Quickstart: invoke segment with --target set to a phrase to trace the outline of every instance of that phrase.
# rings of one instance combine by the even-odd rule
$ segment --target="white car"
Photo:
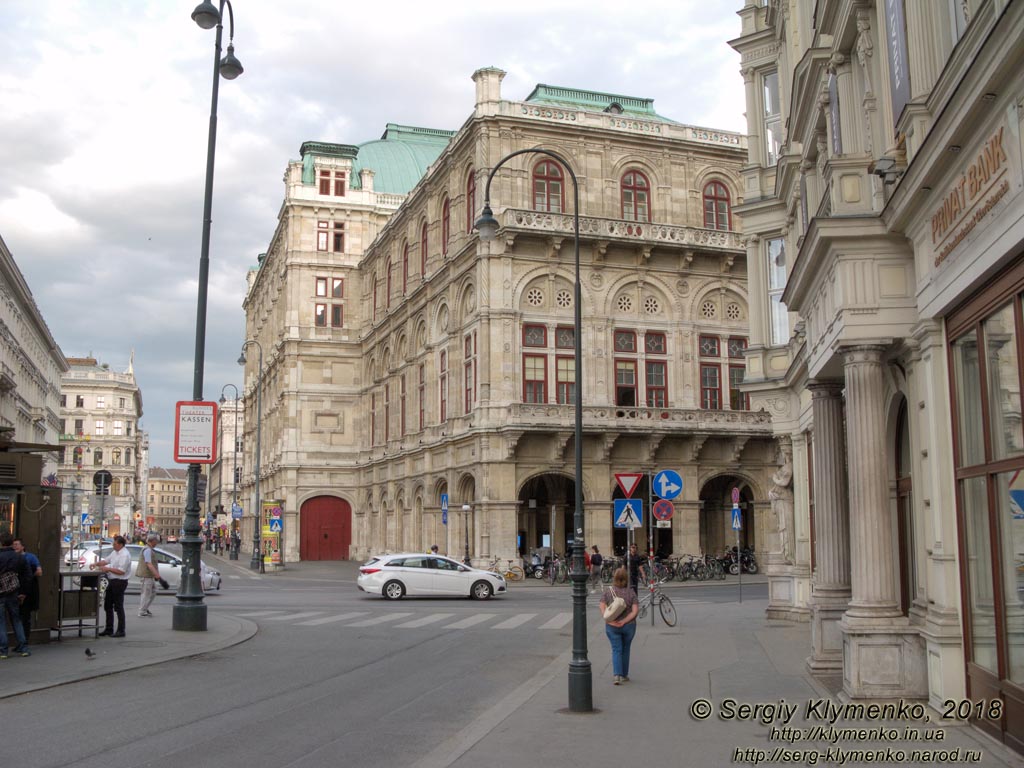
[[[168,590],[177,591],[180,585],[183,562],[178,556],[159,548],[155,548],[155,555],[161,577],[168,581]],[[222,579],[220,572],[207,566],[200,560],[203,590],[220,590]],[[130,544],[125,546],[132,558],[132,567],[128,590],[137,591],[141,585],[139,579],[135,577],[135,571],[144,545]],[[77,568],[86,570],[100,558],[98,545],[89,546],[78,556]],[[103,544],[103,558],[108,558],[113,547]]]
[[[470,567],[443,556],[419,553],[404,553],[373,557],[360,567],[356,585],[361,591],[382,596],[387,599],[397,600],[403,597],[430,596],[468,597],[482,599],[506,593],[506,583],[503,575]]]

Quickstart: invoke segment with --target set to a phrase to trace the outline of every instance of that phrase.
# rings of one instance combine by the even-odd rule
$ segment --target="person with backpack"
[[[29,585],[32,576],[29,564],[22,555],[13,548],[14,537],[8,532],[0,534],[0,610],[0,659],[8,659],[8,636],[4,622],[8,620],[13,628],[17,642],[14,653],[23,657],[30,656],[20,614],[20,606],[27,597]]]
[[[593,551],[589,558],[590,564],[590,592],[594,590],[600,582],[603,563],[603,558],[596,544],[591,547]]]

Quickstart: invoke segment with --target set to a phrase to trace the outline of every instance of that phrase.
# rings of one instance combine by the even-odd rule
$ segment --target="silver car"
[[[356,585],[360,590],[394,600],[405,597],[428,596],[467,597],[483,599],[506,593],[506,583],[503,575],[470,567],[443,556],[419,553],[405,553],[373,557],[361,566]]]
[[[177,591],[180,585],[183,563],[180,557],[160,548],[155,548],[154,551],[160,574],[168,583],[168,591]],[[222,577],[219,571],[208,566],[200,560],[202,586],[204,590],[221,590]],[[141,588],[140,580],[135,577],[135,569],[145,545],[130,544],[125,546],[132,558],[131,577],[129,581],[128,591],[137,591]],[[77,567],[86,570],[100,558],[98,543],[90,545],[86,544],[78,558]],[[103,544],[103,557],[108,557],[112,547],[107,544]]]

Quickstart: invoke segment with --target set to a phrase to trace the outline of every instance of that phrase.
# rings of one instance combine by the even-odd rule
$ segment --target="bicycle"
[[[640,598],[640,609],[638,618],[643,620],[649,607],[653,604],[657,604],[661,617],[667,626],[674,627],[677,622],[677,615],[673,603],[660,587],[665,581],[652,581],[647,594]]]
[[[503,569],[500,564],[500,558],[496,558],[488,565],[487,570],[497,573],[505,577],[506,581],[519,581],[525,579],[525,573],[521,567],[517,565],[513,565],[513,559],[508,559],[508,566]]]

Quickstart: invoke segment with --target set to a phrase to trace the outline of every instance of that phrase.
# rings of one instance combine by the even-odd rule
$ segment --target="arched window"
[[[448,251],[448,243],[450,235],[450,202],[447,196],[444,200],[442,207],[442,255],[447,257]]]
[[[645,175],[638,171],[629,171],[623,177],[621,183],[621,196],[622,218],[626,220],[650,222],[650,184]]]
[[[407,291],[409,268],[409,246],[407,241],[403,246],[402,265],[402,294],[405,295]]]
[[[554,161],[544,160],[536,165],[533,172],[534,210],[561,213],[564,209],[564,193],[563,174],[561,169]]]
[[[424,221],[421,227],[420,247],[421,261],[421,274],[425,277],[427,270],[428,248],[428,224]]]
[[[466,186],[466,225],[468,233],[472,233],[474,226],[476,208],[475,197],[476,184],[474,170],[470,169],[467,179]]]
[[[389,259],[386,265],[386,287],[385,308],[390,310],[392,287],[392,264]]]
[[[709,229],[726,230],[731,230],[731,215],[729,195],[727,188],[721,182],[713,181],[705,185],[703,192],[704,214],[704,227]]]

